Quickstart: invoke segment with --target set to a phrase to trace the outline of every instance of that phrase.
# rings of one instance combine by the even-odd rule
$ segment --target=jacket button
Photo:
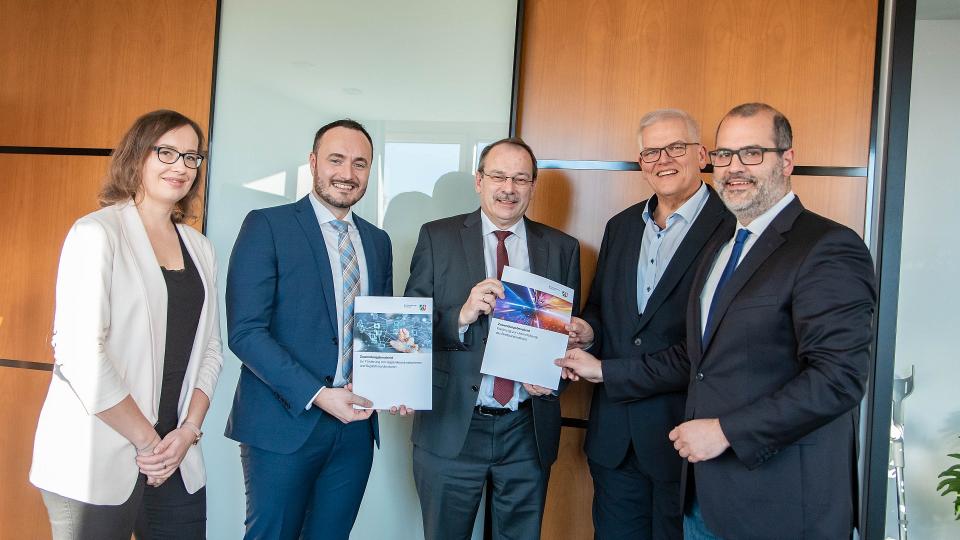
[[[333,382],[333,377],[328,375],[324,377],[324,381],[328,384],[332,384]]]
[[[704,378],[704,374],[702,372],[698,372],[696,375],[696,379],[701,382]]]
[[[642,340],[640,337],[636,337],[633,342],[634,345],[637,346],[641,346],[642,342]]]
[[[486,343],[487,341],[487,337],[483,337],[482,340],[483,343]]]
[[[478,385],[472,385],[471,388],[474,392],[479,392],[479,388],[480,389]]]
[[[333,345],[337,345],[338,343],[338,338],[336,337],[331,337],[331,341]]]

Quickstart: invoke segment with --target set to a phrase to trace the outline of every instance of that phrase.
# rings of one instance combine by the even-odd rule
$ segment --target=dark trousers
[[[618,467],[611,469],[590,460],[589,466],[594,485],[593,516],[596,540],[609,540],[622,538],[664,540],[681,540],[683,536],[683,518],[680,503],[680,482],[665,482],[654,479],[641,470],[635,451],[631,445],[624,460]]]
[[[140,475],[133,491],[127,501],[119,505],[97,505],[81,502],[42,490],[41,494],[48,511],[54,540],[129,540],[133,533],[138,540],[204,539],[206,535],[206,506],[205,487],[192,494],[187,493],[179,469],[164,484],[156,488],[147,486],[145,476]]]
[[[324,413],[312,433],[301,448],[290,454],[278,454],[244,444],[240,445],[247,500],[245,539],[347,539],[355,521],[370,472],[373,456],[373,438],[369,420],[345,424]]]
[[[413,453],[413,473],[422,509],[425,540],[445,540],[470,539],[485,483],[491,481],[493,539],[539,539],[549,474],[549,470],[540,467],[530,407],[501,416],[484,416],[474,413],[464,447],[456,458],[444,458],[415,445]]]

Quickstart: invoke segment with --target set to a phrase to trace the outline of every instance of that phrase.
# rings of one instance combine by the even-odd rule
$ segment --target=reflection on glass
[[[373,137],[373,159],[367,194],[353,209],[359,216],[386,229],[393,243],[394,292],[401,293],[407,279],[410,260],[421,223],[478,208],[472,180],[477,148],[507,135],[512,83],[517,1],[448,0],[337,2],[294,0],[273,4],[250,0],[222,0],[215,110],[212,138],[206,232],[217,250],[221,284],[225,279],[229,256],[242,220],[251,209],[288,203],[304,197],[314,183],[307,163],[316,129],[329,121],[349,117],[362,123]],[[420,509],[410,470],[410,420],[380,415],[380,443],[352,539],[422,539]],[[204,452],[212,457],[208,477],[208,534],[212,540],[243,537],[244,488],[237,444],[220,436],[204,438]],[[225,349],[225,363],[208,419],[211,425],[225,424],[241,363]]]
[[[434,183],[445,173],[459,170],[460,158],[460,144],[387,142],[384,151],[384,196],[388,201],[399,193],[416,191],[428,195],[432,195]]]
[[[937,493],[938,475],[956,461],[947,455],[960,452],[960,399],[956,399],[960,374],[955,336],[960,325],[960,293],[955,283],[956,268],[960,267],[960,250],[955,236],[960,228],[960,213],[956,213],[955,202],[960,195],[956,178],[955,150],[960,144],[960,114],[953,92],[944,90],[960,86],[960,70],[956,69],[955,51],[960,50],[960,3],[922,2],[917,3],[918,17],[915,34],[903,220],[894,396],[894,429],[887,497],[886,537],[900,539],[907,533],[911,539],[960,538],[960,521],[955,520],[953,504],[955,494],[945,497]],[[903,484],[903,498],[898,498],[897,481]]]

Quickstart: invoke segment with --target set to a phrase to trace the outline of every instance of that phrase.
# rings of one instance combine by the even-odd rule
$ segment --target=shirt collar
[[[668,216],[667,221],[675,215],[679,215],[685,222],[690,223],[695,219],[701,207],[706,201],[708,197],[708,191],[705,183],[701,182],[700,188],[680,207],[672,214]],[[649,223],[653,218],[652,214],[656,207],[658,201],[654,195],[647,202],[642,216],[645,223]]]
[[[796,198],[795,193],[791,190],[773,206],[755,219],[749,225],[744,226],[738,222],[737,229],[745,228],[749,230],[754,238],[758,238],[785,207]]]
[[[506,230],[511,232],[523,241],[526,240],[525,220],[523,217],[516,223],[506,229],[501,229],[496,226],[481,209],[480,213],[482,224],[482,235],[485,236],[499,230]]]
[[[339,219],[325,206],[320,202],[315,193],[311,190],[308,195],[316,216],[320,225]],[[348,222],[352,227],[356,227],[353,217],[352,207],[347,213],[342,220]]]

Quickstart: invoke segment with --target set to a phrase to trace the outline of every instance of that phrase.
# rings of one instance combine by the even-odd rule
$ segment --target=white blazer
[[[135,446],[94,415],[117,404],[129,393],[150,423],[156,424],[162,384],[167,315],[167,290],[163,275],[137,210],[131,201],[104,208],[79,219],[68,233],[61,254],[57,280],[53,343],[56,367],[39,419],[29,480],[37,487],[83,502],[102,505],[118,505],[129,499],[138,476]],[[222,363],[214,249],[208,239],[188,226],[176,225],[204,283],[205,295],[196,335],[179,399],[179,423],[185,419],[195,387],[212,398]],[[206,483],[200,446],[191,446],[180,467],[187,492],[194,493]]]

